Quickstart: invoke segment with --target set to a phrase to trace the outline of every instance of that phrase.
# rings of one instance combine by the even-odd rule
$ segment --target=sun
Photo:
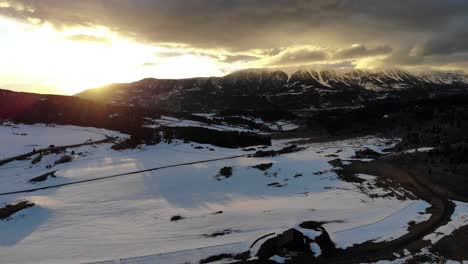
[[[72,95],[84,90],[112,83],[130,82],[149,77],[162,78],[185,78],[197,76],[218,76],[222,74],[218,63],[213,57],[184,54],[174,57],[158,57],[156,51],[162,48],[157,45],[151,45],[140,43],[134,40],[124,38],[106,28],[97,26],[91,27],[77,27],[58,30],[49,24],[25,24],[5,19],[0,19],[0,33],[9,34],[8,41],[0,42],[0,56],[7,59],[0,61],[0,83],[27,83],[34,84],[34,87],[47,87],[36,92],[47,93],[47,91],[56,91],[61,94]],[[143,66],[150,61],[154,61],[151,65]]]

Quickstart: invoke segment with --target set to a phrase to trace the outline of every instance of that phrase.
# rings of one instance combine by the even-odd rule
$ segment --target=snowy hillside
[[[35,157],[12,162],[0,167],[0,205],[14,204],[19,201],[29,201],[35,205],[20,211],[0,222],[0,259],[6,263],[79,263],[122,259],[120,263],[132,263],[137,260],[141,263],[179,263],[189,260],[196,262],[204,258],[221,253],[238,253],[248,250],[253,241],[266,234],[279,233],[293,227],[308,233],[298,225],[305,221],[321,221],[338,248],[346,248],[369,240],[388,241],[405,234],[410,222],[418,223],[428,219],[427,208],[431,205],[414,198],[398,199],[387,195],[389,191],[377,186],[374,176],[359,175],[366,185],[344,181],[336,174],[339,168],[329,163],[333,159],[351,160],[358,150],[369,148],[379,151],[393,145],[394,141],[371,137],[342,141],[307,144],[298,152],[271,157],[247,157],[259,150],[276,150],[286,147],[292,140],[275,141],[271,147],[255,147],[248,150],[222,148],[178,141],[120,151],[111,150],[109,143],[97,144],[71,148],[59,154],[51,153],[43,156],[39,162],[31,164]],[[2,127],[2,133],[8,138],[13,130],[28,133],[28,140],[45,144],[61,144],[78,143],[88,139],[100,139],[103,133],[125,138],[119,133],[89,128],[29,126],[18,124],[16,128]],[[7,156],[26,149],[18,141],[5,140],[1,155]],[[53,176],[34,183],[30,179],[54,171]],[[53,163],[63,155],[69,155],[74,158],[68,163]],[[21,190],[36,189],[55,185],[58,187],[22,193]],[[406,190],[391,190],[405,196]],[[228,173],[223,173],[224,168],[230,168]]]
[[[301,109],[313,107],[326,108],[345,106],[358,106],[367,101],[379,100],[385,97],[400,98],[406,100],[437,95],[465,93],[468,91],[468,76],[462,73],[446,72],[412,72],[397,70],[357,70],[345,71],[302,69],[288,74],[282,71],[269,69],[254,69],[239,71],[222,77],[185,79],[175,80],[145,79],[134,83],[109,85],[101,88],[91,89],[76,95],[80,97],[117,105],[140,106],[157,106],[175,110],[200,111],[210,111],[220,109],[243,107],[250,109],[256,109],[262,107],[281,107],[287,109]]]
[[[126,135],[117,132],[101,129],[81,127],[71,126],[62,126],[39,124],[31,126],[20,124],[7,123],[0,126],[0,145],[4,146],[0,152],[0,159],[18,155],[32,151],[35,149],[37,150],[47,148],[52,145],[58,146],[79,144],[82,143],[102,140],[106,138],[106,136],[118,136],[122,137]]]

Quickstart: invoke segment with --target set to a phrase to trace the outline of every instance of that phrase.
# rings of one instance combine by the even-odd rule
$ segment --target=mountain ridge
[[[388,70],[352,70],[348,71],[328,70],[313,70],[301,69],[289,74],[283,71],[275,69],[245,69],[220,77],[199,77],[183,79],[165,79],[147,78],[131,83],[112,84],[102,87],[87,90],[75,95],[78,97],[116,105],[151,107],[156,106],[178,111],[212,111],[229,108],[244,108],[248,109],[269,108],[284,108],[289,110],[302,109],[314,109],[344,107],[358,107],[366,102],[391,98],[395,99],[408,100],[426,98],[441,95],[464,93],[468,92],[468,77],[465,73],[428,71],[416,73],[394,69]]]
[[[129,83],[111,83],[103,86],[90,88],[74,95],[77,96],[89,90],[103,88],[114,85],[118,85],[133,84],[148,81],[171,81],[198,80],[219,79],[242,75],[251,75],[278,74],[282,74],[286,76],[288,81],[295,75],[305,74],[317,80],[324,74],[330,76],[334,76],[336,78],[358,78],[364,75],[380,75],[397,80],[402,80],[401,75],[411,76],[434,83],[441,83],[450,84],[442,80],[442,78],[461,80],[468,85],[468,74],[458,71],[439,71],[435,70],[413,71],[397,69],[380,69],[370,70],[354,69],[350,70],[336,69],[321,69],[321,70],[301,68],[293,71],[288,71],[272,68],[249,68],[235,71],[220,77],[213,76],[203,77],[195,77],[174,79],[168,78],[159,78],[149,77]]]

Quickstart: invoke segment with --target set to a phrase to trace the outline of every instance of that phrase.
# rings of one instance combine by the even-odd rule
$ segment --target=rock
[[[354,158],[362,159],[371,158],[369,159],[374,159],[379,157],[383,155],[371,149],[367,148],[366,149],[358,151],[356,151]]]
[[[319,236],[315,237],[315,241],[320,248],[322,252],[322,255],[326,257],[331,256],[333,256],[336,252],[336,246],[331,239],[327,231],[321,226],[316,229],[322,232]]]
[[[306,149],[303,147],[299,147],[296,145],[292,145],[287,147],[286,147],[278,151],[277,150],[278,154],[284,154],[296,152]]]
[[[51,171],[53,172],[49,172],[42,175],[34,178],[30,180],[29,181],[29,182],[34,183],[46,181],[49,177],[51,177],[55,178],[56,177],[55,175],[56,171]]]
[[[233,231],[229,229],[225,229],[225,230],[215,232],[211,234],[205,234],[202,236],[207,237],[212,237],[210,238],[221,236],[228,235],[232,233]]]
[[[170,220],[172,222],[178,221],[183,219],[185,218],[179,215],[174,215],[176,216],[172,216]]]
[[[299,147],[296,145],[290,145],[292,146],[285,147],[281,149],[276,151],[272,150],[264,151],[260,150],[251,155],[251,157],[273,157],[278,155],[291,153],[300,151],[305,149],[305,147]]]
[[[261,245],[259,250],[258,251],[256,256],[262,261],[263,261],[267,260],[273,256],[278,254],[277,241],[278,240],[277,237],[274,237],[267,240]]]
[[[277,182],[274,182],[269,184],[266,186],[275,187],[279,187],[277,188],[282,187],[286,185],[283,185]]]
[[[310,243],[310,239],[302,234],[301,232],[296,229],[292,228],[282,233],[282,235],[278,236],[278,245],[280,249],[280,253],[284,255],[288,255],[292,252],[297,252],[309,254],[312,254],[309,243]]]
[[[226,179],[232,176],[233,172],[233,168],[231,167],[226,166],[226,167],[221,168],[219,172],[215,177],[218,181],[220,181],[224,179]]]
[[[277,155],[277,152],[272,150],[266,151],[260,150],[251,155],[253,157],[273,157]]]
[[[314,255],[310,248],[310,243],[313,241],[296,229],[292,228],[275,237],[269,239],[264,242],[260,247],[256,255],[261,261],[265,261],[276,255],[284,257],[302,255]]]
[[[34,206],[35,204],[31,202],[27,201],[22,201],[13,205],[7,204],[5,207],[1,208],[0,209],[0,220],[4,220],[8,218],[17,212],[18,212],[27,208]]]
[[[338,158],[330,161],[327,162],[331,165],[335,167],[342,167],[343,165],[342,160]]]
[[[322,233],[318,236],[314,238],[315,243],[320,247],[323,256],[325,256],[325,257],[334,255],[336,251],[336,246],[331,239],[328,233],[322,225],[326,222],[306,221],[308,222],[304,222],[299,225],[301,228],[308,229],[320,232]]]
[[[34,158],[31,162],[32,164],[36,164],[40,162],[42,160],[43,156],[42,155],[38,155],[38,156]],[[34,152],[35,154],[35,151]]]
[[[258,169],[262,171],[265,171],[269,169],[273,166],[273,163],[264,163],[266,164],[261,164],[254,166],[252,166],[252,168]]]
[[[241,150],[245,151],[256,151],[256,149],[254,148],[245,148]]]
[[[73,159],[73,157],[69,155],[66,155],[62,156],[59,160],[55,161],[55,165],[65,163],[71,162]]]

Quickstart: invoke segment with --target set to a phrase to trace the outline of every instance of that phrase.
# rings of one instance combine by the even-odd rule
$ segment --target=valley
[[[201,108],[180,110],[176,101],[152,101],[156,106],[85,99],[75,96],[28,95],[33,101],[18,105],[14,112],[4,112],[0,130],[1,139],[0,164],[0,258],[8,263],[60,263],[72,261],[78,263],[340,263],[373,262],[410,263],[419,259],[461,261],[467,257],[462,249],[448,246],[452,243],[467,243],[463,233],[467,224],[466,164],[467,98],[461,82],[459,87],[436,94],[427,93],[417,97],[399,97],[401,90],[365,91],[380,94],[377,99],[371,96],[353,106],[331,103],[315,108],[316,99],[324,100],[320,95],[292,108],[284,107],[288,99],[281,98],[273,105],[257,104],[219,107],[208,102]],[[6,91],[0,99],[7,103],[18,94]],[[229,102],[233,97],[223,87],[220,99]],[[335,94],[350,92],[337,86]],[[313,85],[326,86],[330,78]],[[410,87],[404,93],[410,95],[415,88]],[[383,100],[380,93],[393,95]],[[127,93],[141,88],[127,87]],[[256,91],[262,98],[266,93]]]

